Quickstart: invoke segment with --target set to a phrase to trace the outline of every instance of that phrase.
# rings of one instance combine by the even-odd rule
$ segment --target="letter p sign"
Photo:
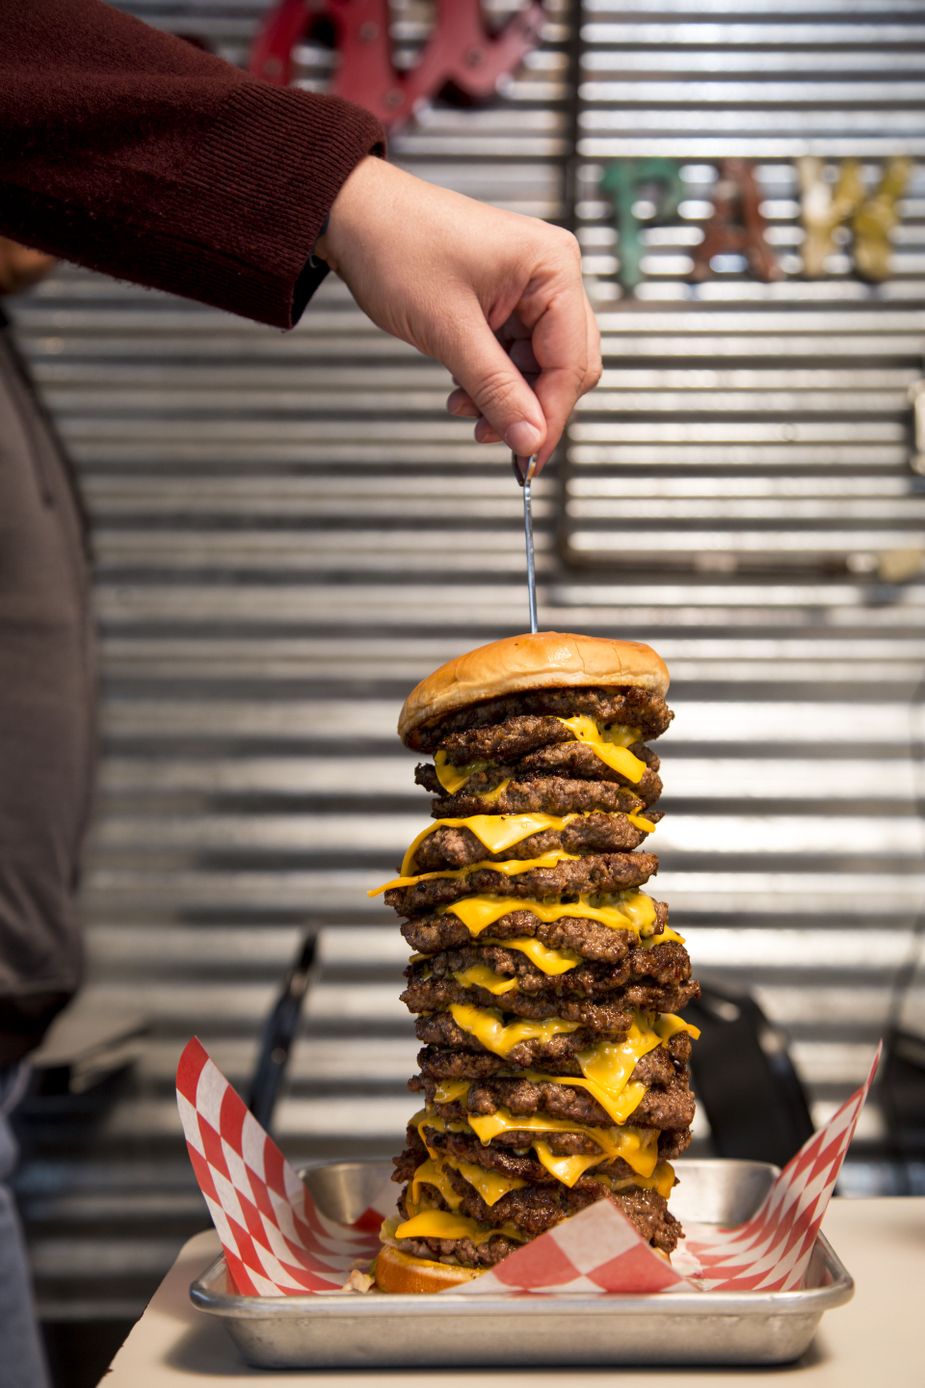
[[[653,157],[639,160],[617,160],[608,164],[601,178],[600,189],[610,198],[618,240],[618,262],[617,279],[627,293],[632,294],[644,277],[642,271],[643,242],[642,235],[643,225],[652,226],[670,221],[677,215],[684,189],[677,161],[668,158]],[[644,199],[654,204],[654,211],[642,217],[638,214],[638,204]]]

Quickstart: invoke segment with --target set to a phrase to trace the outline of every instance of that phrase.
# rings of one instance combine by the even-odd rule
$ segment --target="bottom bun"
[[[385,1293],[432,1293],[468,1282],[481,1275],[485,1269],[468,1268],[460,1265],[426,1260],[403,1253],[387,1243],[381,1249],[375,1261],[373,1270],[377,1289]]]

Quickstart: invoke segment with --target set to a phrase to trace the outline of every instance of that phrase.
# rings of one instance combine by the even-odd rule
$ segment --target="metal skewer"
[[[532,507],[531,484],[536,471],[536,454],[524,459],[512,453],[512,465],[515,476],[523,492],[525,545],[526,551],[529,616],[531,634],[538,632],[535,562],[532,517]]]

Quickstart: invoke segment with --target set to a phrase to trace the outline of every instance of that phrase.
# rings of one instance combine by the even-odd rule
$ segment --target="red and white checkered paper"
[[[177,1072],[177,1100],[191,1162],[222,1244],[231,1281],[238,1293],[269,1296],[341,1289],[352,1268],[368,1265],[379,1249],[378,1233],[385,1211],[369,1208],[351,1227],[334,1222],[320,1212],[301,1179],[206,1052],[198,1038],[191,1039],[181,1055]],[[388,1197],[394,1210],[394,1186]]]
[[[829,1200],[879,1062],[879,1047],[866,1081],[806,1143],[777,1178],[758,1211],[747,1222],[732,1229],[688,1225],[683,1254],[676,1260],[687,1268],[686,1276],[650,1249],[612,1201],[599,1201],[540,1236],[452,1294],[637,1294],[696,1289],[704,1291],[787,1291],[800,1286]],[[352,1269],[368,1265],[378,1249],[378,1230],[382,1219],[395,1212],[394,1186],[385,1187],[353,1225],[338,1224],[324,1216],[293,1169],[194,1037],[182,1053],[177,1072],[178,1105],[194,1170],[222,1243],[231,1280],[240,1294],[285,1295],[341,1289]]]

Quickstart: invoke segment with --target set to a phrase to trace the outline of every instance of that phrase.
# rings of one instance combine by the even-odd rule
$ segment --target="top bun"
[[[555,632],[518,635],[493,642],[452,659],[421,681],[406,699],[399,718],[398,732],[404,743],[413,749],[419,746],[418,732],[426,725],[471,704],[522,691],[568,687],[639,687],[663,696],[669,686],[669,670],[654,649],[642,643]]]

